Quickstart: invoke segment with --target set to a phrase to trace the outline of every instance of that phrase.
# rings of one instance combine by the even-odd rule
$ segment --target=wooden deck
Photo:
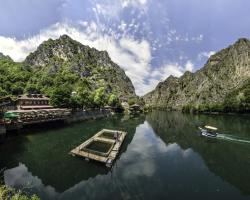
[[[105,163],[107,167],[111,167],[118,154],[126,135],[126,132],[114,130],[103,129],[92,137],[71,151],[70,154],[78,156],[83,157],[87,160],[93,160]],[[88,149],[88,145],[96,141],[103,143],[107,143],[111,146],[107,152],[99,152],[94,150]],[[118,135],[118,139],[114,140],[116,139],[114,137],[108,137],[104,135],[106,134],[110,134],[110,136],[112,136],[116,133]]]

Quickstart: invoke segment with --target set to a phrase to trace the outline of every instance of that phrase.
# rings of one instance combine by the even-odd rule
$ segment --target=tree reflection
[[[221,177],[224,180],[235,186],[242,191],[242,193],[249,195],[250,191],[250,145],[239,143],[235,143],[231,141],[218,140],[218,139],[211,140],[201,137],[197,134],[197,126],[203,124],[210,124],[216,126],[224,133],[230,133],[240,137],[250,137],[250,121],[249,116],[228,116],[198,115],[184,114],[177,112],[153,111],[147,115],[146,119],[152,127],[155,132],[166,144],[171,143],[177,143],[184,149],[191,148],[201,155],[210,171]]]

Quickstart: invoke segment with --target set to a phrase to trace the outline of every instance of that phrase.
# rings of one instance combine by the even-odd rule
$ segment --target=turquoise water
[[[250,117],[237,115],[228,116],[218,115],[193,115],[174,112],[154,111],[145,116],[130,118],[118,115],[110,118],[73,124],[69,126],[49,128],[45,126],[34,130],[26,130],[21,134],[12,137],[8,137],[4,144],[0,144],[0,169],[5,168],[1,178],[6,184],[29,193],[35,193],[45,200],[60,199],[64,200],[91,199],[238,199],[250,199]],[[103,128],[124,130],[128,133],[117,161],[111,170],[96,162],[87,162],[80,158],[69,156],[70,150],[77,146]],[[207,124],[218,127],[222,135],[217,139],[209,139],[199,136],[197,126]]]

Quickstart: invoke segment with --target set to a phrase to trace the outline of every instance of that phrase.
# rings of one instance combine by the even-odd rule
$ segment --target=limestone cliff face
[[[172,76],[168,77],[165,81],[158,84],[154,91],[147,94],[143,97],[145,103],[153,107],[159,107],[180,110],[183,106],[188,105],[198,106],[202,104],[214,104],[223,102],[226,95],[231,92],[243,86],[250,78],[250,41],[247,39],[239,39],[236,43],[210,57],[209,59],[203,68],[194,73],[186,72],[182,77],[178,78]]]
[[[8,56],[5,56],[4,54],[0,52],[0,60],[7,59],[11,61],[13,60]]]
[[[78,84],[81,79],[88,83],[93,90],[99,87],[105,87],[108,93],[111,92],[118,94],[120,96],[135,97],[135,90],[130,79],[126,75],[124,71],[116,64],[112,61],[106,51],[99,51],[94,48],[91,48],[80,43],[72,39],[68,35],[63,35],[58,39],[54,40],[50,39],[44,42],[38,47],[36,51],[30,54],[24,61],[24,65],[31,67],[34,72],[34,74],[38,74],[39,76],[54,77],[58,74],[68,73],[76,75],[76,80],[72,81],[73,86],[76,81]]]

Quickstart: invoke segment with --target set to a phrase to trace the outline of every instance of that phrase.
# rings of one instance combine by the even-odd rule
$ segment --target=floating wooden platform
[[[113,130],[103,129],[92,137],[71,151],[70,154],[78,156],[83,157],[87,160],[93,160],[105,163],[107,167],[111,167],[118,154],[126,135],[126,132],[115,130]],[[115,139],[115,136],[117,136],[117,139]]]

